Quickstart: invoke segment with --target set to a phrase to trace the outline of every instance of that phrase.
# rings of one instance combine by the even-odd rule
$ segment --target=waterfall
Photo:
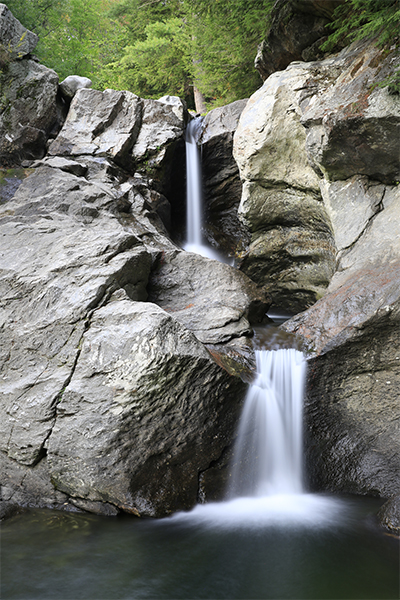
[[[205,257],[217,260],[223,260],[217,252],[203,243],[202,234],[202,216],[203,212],[202,205],[201,161],[197,144],[198,137],[201,131],[202,118],[191,120],[187,125],[185,142],[186,148],[186,164],[187,182],[186,186],[187,204],[187,240],[184,246],[184,250],[199,254]]]
[[[235,446],[232,475],[228,493],[229,498],[246,496],[261,497],[276,494],[297,494],[303,492],[302,477],[302,410],[305,364],[302,353],[293,349],[282,349],[273,351],[260,350],[256,352],[257,379],[249,388],[239,426],[237,441]]]

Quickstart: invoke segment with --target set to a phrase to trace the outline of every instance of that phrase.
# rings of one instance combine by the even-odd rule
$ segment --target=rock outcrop
[[[310,98],[305,95],[302,121],[307,128],[307,148],[310,161],[318,173],[326,175],[321,182],[321,192],[332,223],[337,249],[337,269],[324,297],[312,307],[284,325],[285,329],[300,336],[312,351],[306,412],[309,433],[308,454],[313,486],[331,490],[388,496],[399,493],[400,469],[399,407],[400,361],[399,311],[400,307],[400,249],[398,233],[400,214],[400,191],[397,183],[400,179],[400,99],[376,85],[393,67],[393,55],[387,56],[372,44],[358,43],[342,52],[334,62],[342,61],[341,74],[330,83],[325,70],[333,65],[331,61],[319,63],[311,83],[320,91]]]
[[[323,295],[334,271],[335,249],[331,224],[321,196],[318,176],[309,164],[305,148],[306,130],[300,121],[301,117],[300,101],[310,75],[308,65],[295,63],[283,72],[274,73],[249,100],[241,116],[234,140],[234,155],[239,167],[243,188],[239,214],[251,235],[251,243],[241,256],[240,267],[248,276],[259,284],[265,286],[275,305],[289,312],[295,313],[310,306]]]
[[[1,91],[0,108],[0,164],[12,166],[18,165],[24,160],[44,157],[47,149],[47,140],[61,128],[61,114],[57,107],[58,77],[55,72],[40,64],[30,56],[38,41],[37,36],[23,27],[13,16],[5,4],[0,4],[0,87]]]
[[[320,46],[330,32],[326,27],[332,20],[333,11],[346,0],[278,0],[274,6],[271,25],[267,37],[259,46],[255,61],[255,66],[264,82],[272,73],[285,69],[292,61],[310,61],[322,58],[325,54],[320,50]]]

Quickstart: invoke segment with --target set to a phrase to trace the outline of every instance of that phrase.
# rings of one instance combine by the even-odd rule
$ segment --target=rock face
[[[4,4],[0,4],[0,89],[1,93],[0,110],[0,162],[3,166],[8,165],[12,166],[17,165],[25,159],[41,158],[45,155],[47,139],[58,131],[61,125],[56,101],[58,86],[58,77],[56,73],[31,59],[30,55],[39,40],[36,35],[26,30],[13,16]]]
[[[400,360],[399,312],[400,308],[400,248],[398,234],[400,211],[400,191],[397,185],[390,185],[397,179],[400,159],[400,138],[392,134],[399,126],[400,101],[385,89],[376,88],[368,95],[364,94],[389,66],[393,57],[384,57],[376,47],[360,44],[345,51],[338,57],[344,66],[339,77],[331,84],[324,78],[328,93],[305,99],[303,122],[306,126],[308,155],[317,172],[326,174],[321,183],[322,195],[332,222],[337,248],[337,269],[324,297],[308,310],[285,324],[284,328],[302,337],[312,352],[306,412],[309,433],[308,454],[312,483],[316,487],[338,491],[389,496],[399,492],[400,470],[399,406]],[[339,128],[346,129],[354,134],[352,146],[342,143],[340,151],[336,142]],[[353,113],[344,107],[345,97],[349,102],[349,86],[353,91],[352,97],[358,111]],[[374,140],[373,147],[359,141],[367,129]],[[333,94],[340,107],[335,112]]]
[[[377,516],[379,521],[382,526],[391,532],[397,535],[400,535],[400,496],[395,496],[384,504],[378,512]]]
[[[321,196],[318,177],[308,162],[305,146],[306,140],[306,130],[300,121],[301,117],[300,101],[309,76],[308,65],[294,63],[286,71],[273,74],[249,100],[241,116],[234,140],[234,153],[243,183],[242,197],[238,214],[251,234],[251,242],[241,259],[240,268],[256,282],[265,286],[275,305],[290,312],[298,312],[311,305],[322,296],[334,271],[335,249],[331,224]]]
[[[345,2],[345,0],[278,0],[274,6],[273,17],[267,37],[259,46],[255,62],[255,66],[264,82],[273,73],[286,68],[291,62],[305,60],[305,61],[316,60],[323,57],[323,52],[318,48],[325,39],[329,32],[326,28],[327,24],[331,22],[333,13],[336,7]]]
[[[240,116],[247,103],[247,99],[235,102],[223,107],[217,108],[209,112],[204,119],[199,144],[201,151],[202,170],[204,191],[205,219],[205,236],[209,243],[226,255],[235,256],[248,242],[248,233],[238,218],[237,212],[240,201],[242,188],[237,165],[233,157],[233,135],[236,130]]]

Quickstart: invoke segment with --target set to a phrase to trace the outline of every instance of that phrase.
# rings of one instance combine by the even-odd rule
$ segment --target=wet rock
[[[400,416],[399,403],[400,369],[400,287],[400,248],[397,232],[400,207],[400,192],[397,186],[388,186],[383,192],[380,208],[368,221],[360,234],[351,224],[351,212],[343,202],[334,203],[336,227],[341,222],[349,241],[354,241],[340,253],[338,269],[324,297],[307,311],[286,322],[282,327],[302,338],[314,355],[309,364],[308,389],[305,412],[308,430],[307,451],[313,485],[318,488],[344,492],[378,495],[386,497],[399,492],[400,471],[399,464],[400,447],[397,426]],[[379,197],[382,191],[378,185],[379,193],[375,195],[376,190],[364,197],[366,215],[371,209],[371,199]],[[351,180],[348,185],[359,189],[360,182]],[[352,227],[347,229],[347,219]]]
[[[379,522],[384,528],[397,535],[400,535],[400,495],[397,495],[388,500],[381,508],[378,512],[377,515]]]
[[[233,135],[236,130],[240,116],[247,103],[247,98],[210,111],[204,119],[199,142],[201,153],[205,214],[205,236],[211,246],[217,248],[225,255],[232,256],[241,251],[248,240],[248,234],[237,216],[237,210],[240,202],[242,186],[240,180],[238,168],[233,156]]]

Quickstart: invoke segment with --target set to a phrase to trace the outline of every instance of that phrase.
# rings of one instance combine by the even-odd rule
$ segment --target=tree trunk
[[[203,93],[194,85],[194,95],[195,109],[197,113],[202,114],[206,112],[207,111],[206,107],[205,100]]]

